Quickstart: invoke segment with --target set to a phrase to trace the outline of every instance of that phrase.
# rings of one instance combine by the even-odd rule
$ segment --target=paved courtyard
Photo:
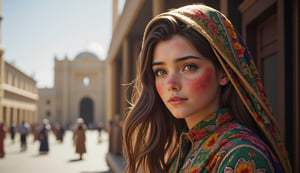
[[[99,142],[98,135],[98,131],[94,130],[95,131],[87,131],[86,135],[87,137],[86,145],[87,147],[87,153],[83,155],[83,160],[79,160],[79,155],[75,153],[75,149],[72,142],[72,131],[67,131],[64,138],[64,142],[62,143],[57,142],[52,132],[49,133],[49,140],[50,150],[48,154],[40,155],[38,151],[39,149],[39,141],[33,142],[33,136],[30,135],[27,139],[28,146],[27,151],[23,152],[20,151],[20,147],[19,136],[17,135],[14,143],[13,144],[8,133],[5,142],[6,151],[6,155],[4,158],[0,158],[0,173],[111,173],[111,172],[105,160],[106,155],[108,150],[108,134],[104,132],[102,133],[101,142]]]

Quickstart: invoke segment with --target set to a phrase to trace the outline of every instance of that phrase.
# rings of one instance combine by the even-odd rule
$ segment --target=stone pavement
[[[0,173],[111,173],[111,171],[107,164],[105,158],[108,151],[108,134],[103,131],[102,133],[101,142],[98,141],[98,131],[94,130],[86,132],[87,142],[86,140],[87,152],[83,156],[83,160],[79,160],[79,155],[75,153],[75,149],[72,142],[72,131],[67,131],[64,138],[64,142],[62,143],[57,142],[52,132],[49,133],[49,142],[50,150],[48,154],[40,155],[38,151],[39,149],[39,141],[33,142],[33,138],[31,134],[27,139],[28,146],[27,151],[21,153],[20,148],[19,135],[16,136],[14,144],[11,141],[8,133],[5,141],[6,153],[5,158],[0,158]]]

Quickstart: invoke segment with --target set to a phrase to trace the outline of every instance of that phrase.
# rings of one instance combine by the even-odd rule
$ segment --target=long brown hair
[[[170,16],[165,16],[158,19],[154,22],[152,22],[144,36],[142,48],[140,54],[138,75],[135,84],[136,94],[134,98],[136,98],[133,102],[132,107],[125,119],[123,129],[124,152],[127,162],[127,172],[132,173],[136,173],[140,168],[142,172],[167,172],[171,164],[174,160],[178,151],[178,143],[180,134],[186,126],[184,119],[175,119],[166,107],[155,89],[155,79],[152,67],[153,52],[158,42],[169,39],[176,34],[183,36],[192,43],[197,50],[204,56],[209,58],[214,64],[218,74],[222,69],[208,41],[196,31],[181,22]],[[221,107],[228,107],[239,122],[245,125],[251,129],[255,129],[253,121],[248,112],[240,100],[237,94],[230,83],[222,88],[221,99]]]

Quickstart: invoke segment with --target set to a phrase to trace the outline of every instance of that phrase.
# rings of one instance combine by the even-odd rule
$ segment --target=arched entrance
[[[82,117],[87,125],[92,124],[93,124],[94,120],[94,105],[93,100],[87,97],[83,98],[80,102],[80,117]]]

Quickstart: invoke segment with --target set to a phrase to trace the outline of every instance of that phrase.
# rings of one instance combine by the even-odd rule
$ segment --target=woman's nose
[[[178,76],[175,74],[169,74],[167,83],[168,91],[176,91],[180,89],[180,86]]]

